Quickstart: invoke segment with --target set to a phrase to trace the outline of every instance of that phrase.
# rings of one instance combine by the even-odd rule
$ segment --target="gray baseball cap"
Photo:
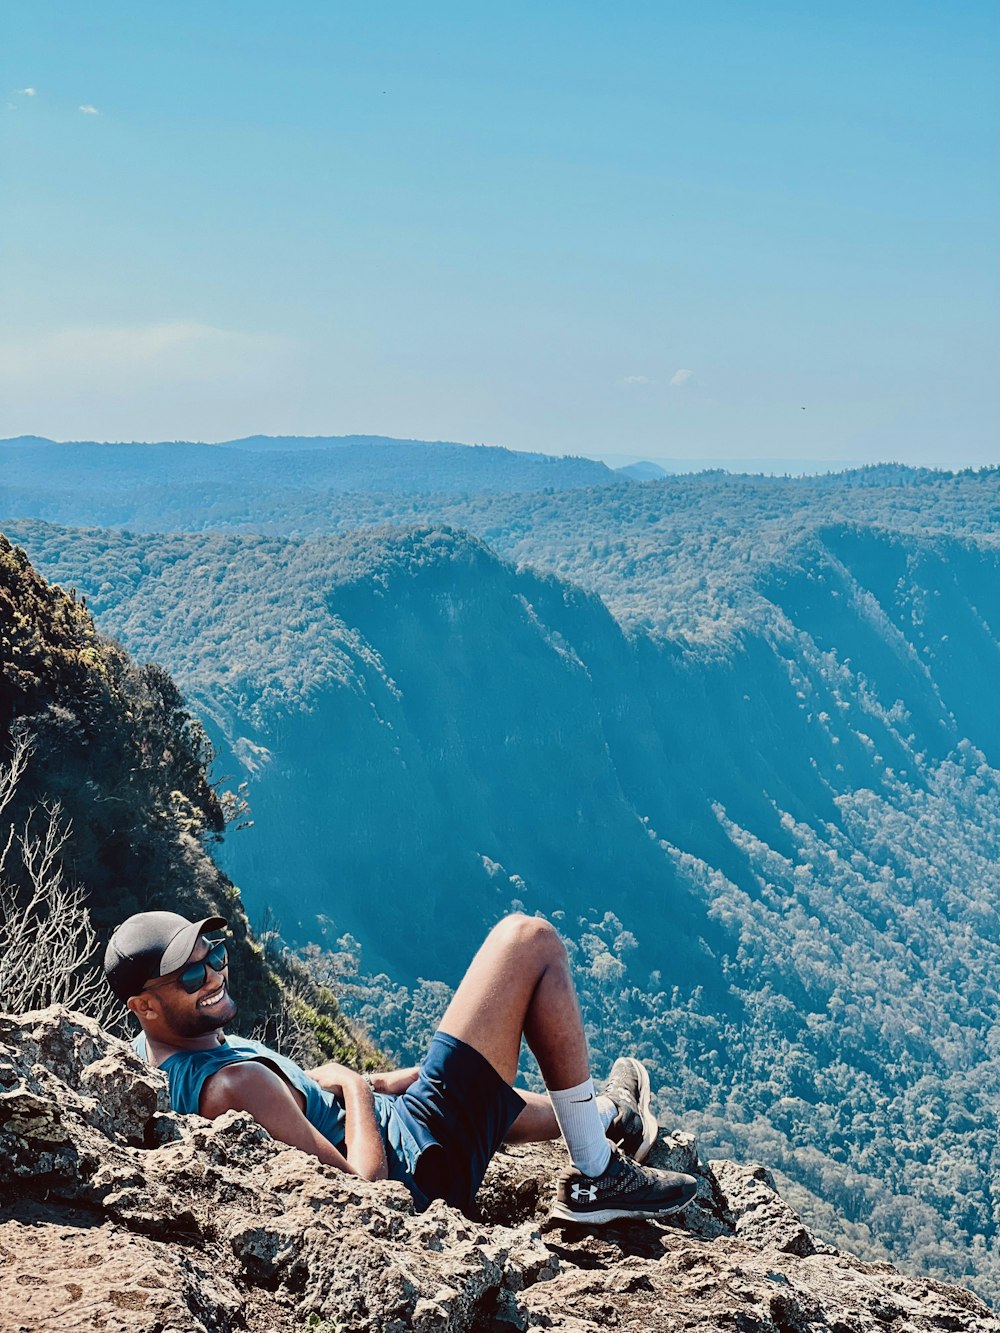
[[[193,922],[176,913],[164,911],[149,911],[133,915],[116,928],[107,947],[104,960],[104,970],[112,991],[123,1001],[139,993],[148,980],[166,975],[183,967],[193,951],[200,935],[208,931],[225,928],[228,924],[225,918],[213,916]]]

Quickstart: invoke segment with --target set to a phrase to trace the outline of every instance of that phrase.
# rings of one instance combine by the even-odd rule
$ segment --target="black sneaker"
[[[654,1219],[683,1209],[697,1194],[697,1180],[689,1175],[645,1167],[626,1157],[613,1146],[609,1163],[601,1177],[589,1177],[572,1166],[563,1170],[557,1179],[556,1200],[550,1216],[555,1219],[587,1226],[603,1225],[617,1220]]]
[[[650,1084],[648,1072],[643,1064],[635,1058],[622,1057],[613,1064],[604,1093],[616,1106],[616,1114],[606,1131],[607,1137],[621,1148],[624,1154],[640,1163],[646,1156],[658,1135],[658,1123],[650,1108]]]

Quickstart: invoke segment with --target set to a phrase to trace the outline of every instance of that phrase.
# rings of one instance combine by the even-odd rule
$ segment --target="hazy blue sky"
[[[167,3],[6,0],[2,47],[4,211],[0,321],[0,435],[30,432],[61,438],[226,438],[248,433],[382,433],[581,453],[695,457],[891,458],[948,465],[1000,462],[1000,150],[1000,4],[995,0],[801,0],[797,3],[439,3],[171,0]]]

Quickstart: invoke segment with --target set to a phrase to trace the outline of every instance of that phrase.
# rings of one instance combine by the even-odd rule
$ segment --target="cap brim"
[[[159,975],[163,976],[183,968],[192,954],[199,938],[205,931],[225,928],[228,924],[226,919],[216,916],[212,916],[190,924],[179,931],[171,940],[160,960]]]

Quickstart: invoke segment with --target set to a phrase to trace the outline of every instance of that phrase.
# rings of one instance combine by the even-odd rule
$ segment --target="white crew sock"
[[[550,1100],[573,1165],[585,1175],[600,1176],[610,1160],[610,1145],[605,1135],[605,1126],[592,1079],[588,1079],[576,1087],[556,1091],[548,1090]]]

